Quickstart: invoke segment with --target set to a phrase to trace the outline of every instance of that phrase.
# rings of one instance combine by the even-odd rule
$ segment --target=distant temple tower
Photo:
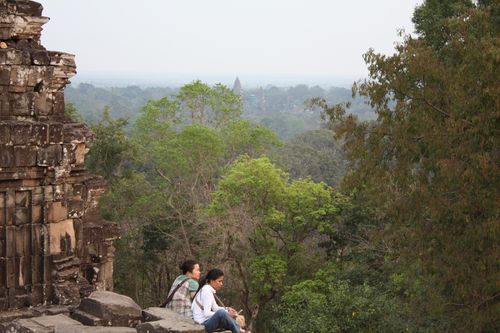
[[[71,304],[94,289],[112,289],[113,241],[118,235],[117,225],[102,220],[97,213],[97,199],[104,189],[104,183],[100,177],[88,176],[85,171],[84,158],[93,135],[91,131],[82,124],[74,122],[64,116],[64,88],[76,71],[74,56],[63,52],[47,51],[40,43],[41,27],[50,20],[42,15],[43,6],[33,1],[21,0],[0,0],[0,311],[42,304]]]
[[[238,76],[234,82],[232,90],[236,93],[236,94],[241,95],[243,94],[243,90],[239,79]]]

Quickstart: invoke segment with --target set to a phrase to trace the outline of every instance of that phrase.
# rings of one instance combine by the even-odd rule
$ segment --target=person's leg
[[[217,311],[214,315],[204,322],[203,325],[205,328],[206,332],[211,333],[217,329],[220,328],[224,329],[228,329],[232,331],[232,333],[240,333],[240,328],[238,324],[230,316],[226,311],[221,309]]]

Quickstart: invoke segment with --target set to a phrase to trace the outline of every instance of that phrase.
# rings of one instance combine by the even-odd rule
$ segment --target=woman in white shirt
[[[232,333],[250,333],[240,328],[240,327],[233,318],[238,314],[234,309],[229,307],[225,308],[219,306],[216,302],[214,294],[223,287],[224,275],[222,271],[218,269],[211,269],[207,274],[205,278],[201,281],[199,290],[194,298],[191,308],[193,315],[193,319],[198,323],[204,326],[206,332],[211,333],[218,329],[226,329],[231,330]]]

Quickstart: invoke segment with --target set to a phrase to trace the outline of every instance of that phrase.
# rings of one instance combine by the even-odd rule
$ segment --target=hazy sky
[[[193,79],[214,76],[234,78],[239,75],[243,82],[245,77],[284,78],[329,78],[336,80],[358,78],[366,75],[366,68],[361,55],[371,47],[382,53],[392,53],[398,30],[404,28],[408,33],[413,32],[411,17],[414,9],[422,0],[195,0],[37,0],[44,5],[44,15],[50,17],[51,21],[45,25],[42,41],[46,49],[63,51],[75,54],[79,75],[110,73],[132,75],[148,73],[165,76],[185,76]]]

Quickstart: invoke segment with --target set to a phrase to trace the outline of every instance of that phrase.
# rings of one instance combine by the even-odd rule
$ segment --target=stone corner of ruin
[[[95,289],[112,290],[112,273],[114,249],[112,241],[118,237],[119,230],[116,224],[103,220],[98,213],[98,197],[104,190],[105,184],[101,177],[86,174],[85,156],[94,137],[93,133],[85,125],[71,121],[64,114],[64,88],[76,71],[74,56],[68,53],[46,50],[40,43],[42,26],[50,20],[42,15],[43,6],[37,2],[24,0],[0,0],[0,280],[0,310],[22,308],[44,304],[72,304]]]

